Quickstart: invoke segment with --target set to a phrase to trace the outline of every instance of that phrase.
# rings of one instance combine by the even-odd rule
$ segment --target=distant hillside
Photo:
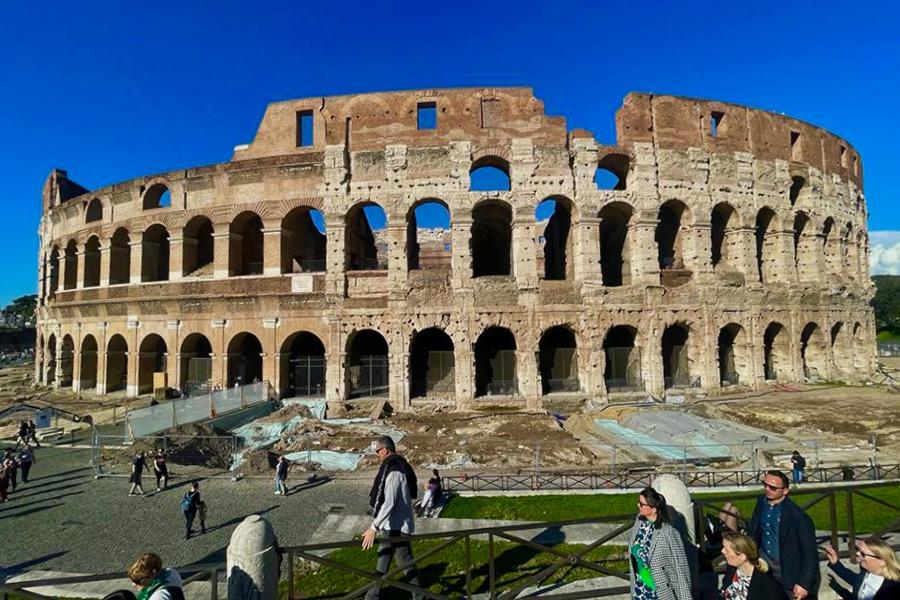
[[[876,323],[876,327],[879,333],[879,339],[884,339],[892,337],[900,337],[900,276],[894,275],[877,275],[872,277],[876,287],[876,294],[872,301]]]

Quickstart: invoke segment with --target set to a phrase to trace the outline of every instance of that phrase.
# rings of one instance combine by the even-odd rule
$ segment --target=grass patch
[[[895,331],[887,329],[877,332],[877,341],[882,342],[889,342],[900,343],[900,332]]]
[[[617,495],[554,495],[519,497],[452,497],[441,516],[449,518],[494,519],[525,521],[557,521],[578,518],[606,517],[620,515],[636,515],[637,493]],[[858,495],[853,496],[856,532],[871,533],[877,531],[893,523],[898,517],[898,512]],[[864,490],[866,494],[900,507],[900,483],[894,485]],[[818,529],[828,529],[830,525],[829,504],[827,500],[812,507],[809,512]],[[847,527],[846,492],[839,492],[836,498],[838,526],[844,531]],[[755,504],[754,498],[734,502],[748,520]],[[813,499],[817,494],[791,493],[791,499],[801,505]],[[728,500],[730,495],[719,493],[693,494],[694,498]]]
[[[560,559],[553,555],[513,543],[494,541],[496,584],[498,593],[515,587]],[[466,550],[464,541],[459,541],[423,561],[419,566],[420,584],[433,592],[451,596],[466,595]],[[324,566],[311,573],[308,564],[304,564],[305,574],[295,575],[295,593],[301,593],[305,598],[330,597],[344,594],[365,584],[366,580],[354,574],[344,572],[332,567]],[[487,541],[471,540],[470,547],[472,570],[471,588],[473,593],[489,592],[489,546]],[[341,548],[328,556],[332,560],[371,572],[375,570],[377,550],[364,551],[358,548]],[[603,546],[590,551],[585,558],[613,570],[626,571],[625,548],[620,546]],[[567,582],[602,576],[592,569],[567,565],[551,574],[543,584]],[[413,556],[418,557],[447,541],[429,539],[413,543]],[[384,598],[409,598],[408,592],[393,588],[385,588],[380,596]],[[557,544],[552,548],[567,553],[575,552],[584,546],[568,544]],[[279,590],[279,597],[286,597],[287,581],[282,581]]]

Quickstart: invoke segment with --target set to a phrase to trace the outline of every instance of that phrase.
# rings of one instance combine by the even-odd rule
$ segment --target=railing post
[[[837,549],[839,548],[838,533],[838,526],[836,508],[836,503],[835,492],[832,490],[829,494],[829,515],[831,527],[831,544],[833,548]]]
[[[466,597],[470,599],[472,596],[472,590],[471,586],[472,582],[471,572],[472,568],[470,541],[470,536],[466,534],[465,541],[466,565]]]
[[[852,490],[848,489],[845,491],[846,495],[847,529],[848,533],[848,549],[851,553],[851,562],[856,563],[856,554],[852,551],[855,547],[855,523],[853,509],[853,494]]]
[[[214,568],[210,570],[210,586],[211,592],[210,600],[218,600],[218,591],[217,586],[218,582],[217,579],[218,575],[217,573],[217,569]]]
[[[293,600],[294,578],[294,557],[292,552],[288,552],[287,555],[288,564],[287,567],[287,579],[288,585],[287,600]]]
[[[494,537],[492,533],[488,534],[489,574],[489,596],[490,600],[494,600],[496,596],[495,566],[494,545]]]
[[[232,534],[227,550],[228,600],[276,600],[278,593],[279,564],[277,539],[271,526],[264,518],[258,515],[251,515],[238,525]]]

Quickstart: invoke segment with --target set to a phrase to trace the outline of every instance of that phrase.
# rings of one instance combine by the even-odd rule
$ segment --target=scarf
[[[391,454],[382,463],[369,493],[370,505],[373,509],[373,514],[377,515],[381,506],[384,501],[384,484],[389,473],[394,471],[398,471],[405,474],[410,497],[414,499],[417,497],[417,481],[415,473],[407,461],[401,456],[397,454]]]
[[[164,587],[169,584],[169,572],[167,569],[163,569],[160,573],[149,582],[145,587],[140,590],[136,596],[136,600],[147,600],[156,591],[161,587]]]

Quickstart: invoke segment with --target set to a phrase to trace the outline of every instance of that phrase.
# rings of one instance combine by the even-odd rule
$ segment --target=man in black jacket
[[[783,472],[776,470],[766,471],[764,482],[764,495],[758,499],[750,523],[748,533],[758,545],[762,555],[772,567],[772,573],[790,597],[796,600],[814,600],[819,590],[820,575],[814,525],[810,517],[795,503],[789,497],[789,479]]]

